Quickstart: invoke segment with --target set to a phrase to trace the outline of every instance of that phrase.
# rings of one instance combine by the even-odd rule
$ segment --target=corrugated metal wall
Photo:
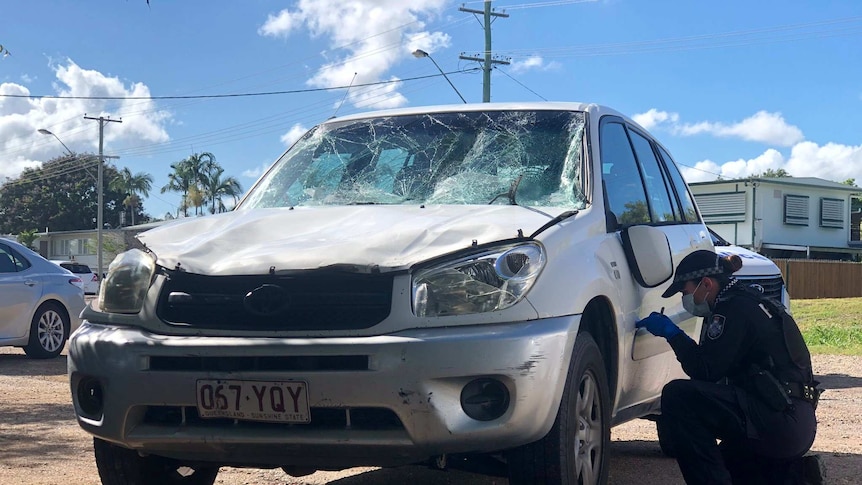
[[[786,259],[774,259],[775,264],[780,268],[784,277],[791,299],[841,298],[854,297],[862,297],[862,263],[838,261]]]

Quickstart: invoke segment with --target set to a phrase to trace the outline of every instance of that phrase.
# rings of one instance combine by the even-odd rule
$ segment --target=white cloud
[[[264,162],[256,168],[246,170],[242,172],[242,176],[254,179],[258,179],[272,164],[272,162]]]
[[[327,61],[307,83],[312,86],[324,87],[371,83],[383,80],[398,80],[388,73],[394,64],[410,57],[411,52],[418,48],[429,52],[449,45],[450,39],[446,33],[424,31],[425,24],[420,18],[433,16],[448,4],[447,0],[413,0],[409,2],[398,0],[299,0],[294,7],[270,16],[258,32],[263,36],[286,37],[305,26],[312,37],[327,37],[332,49],[323,54]],[[397,83],[350,90],[349,98],[355,106],[394,107],[406,104],[406,98],[397,91]]]
[[[781,146],[791,146],[802,141],[804,137],[802,131],[797,127],[786,122],[780,113],[771,113],[764,111],[760,111],[752,116],[747,118],[740,122],[728,125],[720,122],[702,122],[691,124],[685,124],[678,127],[679,133],[683,135],[693,135],[705,133],[720,137],[735,137],[750,141],[756,141]]]
[[[786,122],[780,113],[772,113],[761,110],[740,122],[729,124],[718,122],[704,121],[693,123],[680,123],[680,117],[678,113],[662,111],[653,108],[646,112],[633,115],[632,119],[648,130],[656,128],[666,129],[674,134],[684,136],[692,136],[702,134],[708,134],[718,137],[730,137],[780,146],[789,147],[804,140],[804,135],[799,128]]]
[[[283,135],[280,139],[285,145],[290,146],[304,134],[308,131],[308,128],[298,123],[293,125],[289,131]]]
[[[660,111],[652,107],[648,112],[633,115],[632,119],[644,128],[650,130],[657,126],[668,122],[675,125],[679,120],[679,115],[676,113],[671,113],[664,111]]]
[[[303,19],[299,13],[291,13],[287,8],[274,15],[270,14],[264,24],[258,30],[259,35],[274,37],[287,37],[296,26],[302,23]]]
[[[709,159],[697,162],[692,166],[687,166],[679,165],[679,167],[685,180],[689,183],[707,181],[713,180],[717,179],[721,171],[721,167]]]
[[[711,160],[698,161],[693,167],[679,166],[687,182],[711,181],[720,177],[724,179],[737,179],[761,174],[769,169],[774,170],[783,169],[793,177],[814,177],[839,182],[852,178],[862,182],[862,145],[846,145],[829,142],[822,146],[810,141],[804,141],[792,146],[789,159],[775,149],[768,149],[756,158],[732,160],[719,165]]]
[[[170,113],[159,109],[153,100],[98,100],[15,97],[2,97],[0,101],[0,153],[4,158],[0,166],[0,181],[5,177],[15,177],[26,167],[37,167],[41,162],[61,155],[65,150],[54,138],[37,133],[40,128],[48,129],[57,135],[69,149],[78,152],[96,152],[98,148],[98,137],[93,135],[95,122],[82,118],[85,113],[91,116],[109,115],[112,119],[122,119],[122,123],[112,123],[105,129],[105,152],[110,154],[112,148],[144,142],[162,142],[170,139],[164,127],[170,119]],[[141,83],[126,84],[116,77],[110,77],[94,70],[83,69],[70,59],[52,66],[56,79],[53,84],[56,94],[62,96],[108,96],[113,97],[150,96],[149,88]],[[27,96],[31,94],[26,86],[13,83],[2,83],[0,93]]]
[[[547,71],[561,68],[561,64],[555,61],[546,62],[544,58],[535,55],[525,59],[522,61],[514,61],[511,65],[511,70],[515,73],[523,73],[532,70]]]
[[[791,151],[790,157],[784,167],[787,172],[794,176],[805,176],[825,178],[840,182],[849,178],[854,178],[862,183],[862,144],[854,146],[833,143],[831,142],[821,146],[812,142],[803,142],[794,146]]]
[[[23,83],[28,84],[33,82],[36,78],[31,76],[27,74],[21,74],[20,79]]]

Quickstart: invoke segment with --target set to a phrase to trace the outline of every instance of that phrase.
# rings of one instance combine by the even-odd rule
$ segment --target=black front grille
[[[773,277],[737,277],[741,284],[748,286],[756,285],[763,289],[763,294],[768,297],[776,300],[780,302],[782,301],[782,291],[784,287],[784,282],[782,276],[775,276]]]
[[[394,277],[390,274],[363,274],[328,272],[311,272],[290,276],[207,276],[171,271],[162,289],[157,312],[160,318],[170,324],[212,329],[245,330],[343,330],[368,328],[384,320],[390,313]],[[247,296],[256,290],[264,300],[251,301]]]
[[[361,407],[349,408],[336,408],[314,407],[310,408],[311,418],[310,423],[295,424],[247,421],[239,421],[227,418],[200,418],[196,407],[190,406],[148,406],[144,416],[143,422],[150,425],[175,427],[182,426],[201,428],[218,428],[228,426],[233,429],[240,428],[272,429],[277,428],[287,429],[298,426],[306,428],[323,429],[389,430],[403,429],[403,425],[397,415],[391,410],[384,408]]]

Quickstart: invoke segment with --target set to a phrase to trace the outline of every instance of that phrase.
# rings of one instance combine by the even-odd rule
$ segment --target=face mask
[[[706,300],[707,293],[704,298],[704,301],[700,303],[695,303],[694,298],[694,293],[696,292],[703,280],[702,279],[693,292],[682,296],[682,304],[685,310],[693,315],[702,317],[710,314],[711,310],[707,301]]]

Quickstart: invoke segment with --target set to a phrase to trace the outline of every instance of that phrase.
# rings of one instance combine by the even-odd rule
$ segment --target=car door
[[[692,223],[687,220],[678,202],[672,180],[650,137],[646,133],[617,117],[604,117],[600,125],[600,145],[608,231],[618,232],[623,228],[635,225],[650,225],[663,232],[669,243],[674,265],[692,250]],[[651,288],[644,288],[630,277],[618,280],[619,292],[618,326],[622,337],[620,350],[621,362],[619,389],[620,407],[656,398],[669,377],[679,375],[679,367],[669,346],[664,339],[657,338],[643,330],[636,331],[634,322],[654,311],[663,311],[678,323],[687,334],[696,338],[697,322],[683,310],[679,298],[664,299],[661,294],[670,282]],[[628,269],[628,261],[622,261],[620,265]]]
[[[33,310],[41,295],[41,289],[37,280],[29,276],[30,263],[22,256],[6,244],[0,243],[0,340],[24,337],[30,326]]]

